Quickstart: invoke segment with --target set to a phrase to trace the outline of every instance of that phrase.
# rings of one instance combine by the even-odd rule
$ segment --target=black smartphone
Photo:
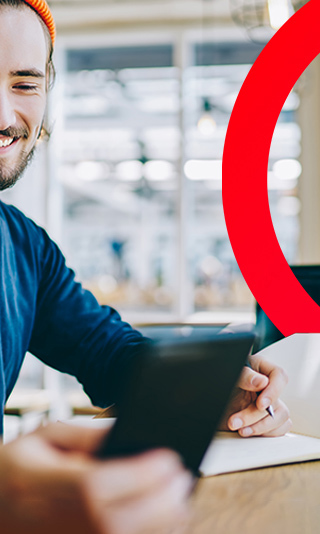
[[[199,475],[199,467],[227,406],[231,394],[252,347],[255,336],[251,331],[250,332],[224,333],[186,338],[182,336],[169,341],[164,340],[147,344],[138,356],[126,393],[118,408],[118,417],[111,431],[107,435],[97,453],[100,458],[109,458],[131,455],[155,448],[169,448],[178,452],[185,464],[194,474]]]

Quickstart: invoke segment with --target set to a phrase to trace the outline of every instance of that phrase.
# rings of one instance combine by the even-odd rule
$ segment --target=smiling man
[[[84,431],[55,424],[0,448],[0,513],[2,534],[40,533],[76,531],[115,534],[156,533],[173,527],[184,513],[185,502],[192,481],[174,454],[167,451],[156,451],[130,459],[102,462],[94,459],[92,454],[102,436],[101,432]],[[4,405],[15,384],[26,352],[30,352],[52,367],[76,376],[96,405],[105,406],[118,401],[125,387],[135,355],[145,341],[141,335],[122,320],[114,309],[99,305],[92,295],[75,282],[73,272],[67,268],[61,252],[44,231],[13,207],[0,203],[0,436]],[[53,76],[52,54],[55,36],[53,19],[45,0],[0,0],[0,191],[13,186],[29,163],[43,129],[47,95]],[[243,435],[281,435],[290,428],[289,414],[279,397],[286,381],[281,370],[253,357],[251,369],[245,368],[224,426]],[[274,418],[268,416],[264,408],[271,403],[274,408]],[[256,399],[254,391],[262,391],[261,395]]]
[[[47,88],[50,72],[52,45],[50,37],[43,27],[44,25],[31,9],[9,9],[17,3],[8,1],[8,8],[1,7],[1,15],[2,19],[0,41],[0,190],[10,187],[17,181],[31,159],[34,152],[36,141],[41,133],[46,104]]]

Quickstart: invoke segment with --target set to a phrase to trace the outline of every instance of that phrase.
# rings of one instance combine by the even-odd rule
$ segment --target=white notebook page
[[[241,438],[237,433],[219,432],[209,448],[199,470],[206,476],[208,476],[269,466],[299,462],[314,459],[320,459],[320,439],[309,437],[290,433],[278,438],[253,437],[249,438]]]

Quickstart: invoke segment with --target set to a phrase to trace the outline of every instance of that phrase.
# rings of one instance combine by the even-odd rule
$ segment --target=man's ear
[[[50,89],[50,68],[49,64],[47,64],[46,71],[45,87],[46,93],[48,93]]]
[[[38,141],[40,139],[43,133],[44,125],[44,119],[43,119],[40,127],[39,130],[37,138]]]
[[[50,137],[51,133],[50,129],[47,129],[45,126],[45,118],[44,118],[41,124],[37,138],[37,140],[44,140],[48,141]]]

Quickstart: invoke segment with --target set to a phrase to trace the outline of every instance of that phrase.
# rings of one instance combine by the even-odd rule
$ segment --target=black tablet
[[[251,350],[255,335],[251,332],[223,333],[224,332],[186,337],[183,335],[155,341],[146,345],[136,359],[136,365],[125,395],[118,409],[118,419],[97,453],[100,458],[120,457],[135,454],[154,448],[171,448],[179,453],[187,468],[197,474],[202,460],[223,415],[232,391]]]

